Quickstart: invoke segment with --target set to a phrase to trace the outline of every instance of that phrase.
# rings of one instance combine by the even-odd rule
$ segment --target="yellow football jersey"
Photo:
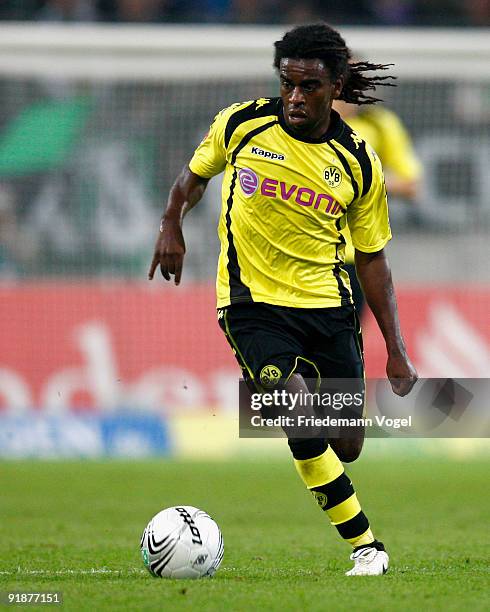
[[[189,164],[190,170],[203,178],[209,178],[224,171],[222,190],[222,207],[218,231],[221,244],[217,280],[218,307],[252,301],[300,308],[331,307],[352,303],[348,275],[343,269],[345,241],[341,233],[348,219],[354,244],[361,251],[374,252],[383,248],[391,237],[384,180],[381,165],[374,151],[345,124],[333,110],[329,129],[322,139],[300,139],[285,123],[281,98],[255,100],[233,105],[217,115],[206,137],[196,150]]]

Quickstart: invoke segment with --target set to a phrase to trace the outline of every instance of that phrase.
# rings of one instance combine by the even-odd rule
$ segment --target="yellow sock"
[[[375,539],[369,526],[368,520],[362,510],[351,482],[345,473],[343,466],[333,449],[329,446],[325,452],[318,457],[302,460],[294,459],[297,471],[305,484],[315,498],[318,504],[327,514],[331,522],[337,529],[342,537],[354,547],[372,543]]]

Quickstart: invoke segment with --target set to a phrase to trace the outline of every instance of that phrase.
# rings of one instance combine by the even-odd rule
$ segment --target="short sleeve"
[[[371,163],[372,171],[372,178],[370,187],[366,194],[350,204],[347,210],[347,219],[354,247],[360,251],[369,253],[381,250],[391,238],[391,231],[389,222],[386,190],[382,168],[379,159],[370,146],[366,144],[366,149]]]
[[[221,111],[215,118],[208,132],[200,144],[195,151],[189,165],[190,170],[199,176],[206,178],[210,178],[222,172],[226,165],[225,129],[230,116],[238,105],[236,104]]]

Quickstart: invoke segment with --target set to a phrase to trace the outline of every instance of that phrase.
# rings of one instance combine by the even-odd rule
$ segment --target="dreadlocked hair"
[[[282,58],[301,59],[318,59],[322,61],[330,73],[331,80],[335,81],[339,78],[343,78],[344,83],[339,99],[349,103],[361,105],[373,104],[382,100],[366,94],[366,92],[375,90],[377,86],[396,86],[392,83],[387,81],[397,78],[391,75],[383,76],[368,76],[366,72],[386,70],[394,64],[375,64],[365,61],[352,61],[352,54],[341,35],[334,29],[326,23],[298,26],[286,33],[282,39],[274,43],[275,48],[274,67],[279,70]]]

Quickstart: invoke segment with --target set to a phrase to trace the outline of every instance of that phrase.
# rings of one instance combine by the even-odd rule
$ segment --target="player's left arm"
[[[384,338],[388,355],[386,371],[393,390],[398,395],[403,396],[409,393],[417,379],[417,373],[407,354],[400,326],[396,298],[393,285],[390,267],[384,250],[370,253],[363,252],[356,249],[355,254],[356,271],[367,302],[373,313]]]
[[[350,205],[347,210],[347,218],[355,251],[355,259],[356,271],[367,302],[375,317],[385,340],[388,357],[386,371],[394,392],[402,396],[410,392],[417,379],[417,373],[407,354],[400,327],[396,299],[390,269],[384,248],[391,238],[386,191],[381,163],[371,148],[367,147],[366,151],[371,165],[371,177],[368,172],[363,172],[363,180],[370,180],[363,195]]]

